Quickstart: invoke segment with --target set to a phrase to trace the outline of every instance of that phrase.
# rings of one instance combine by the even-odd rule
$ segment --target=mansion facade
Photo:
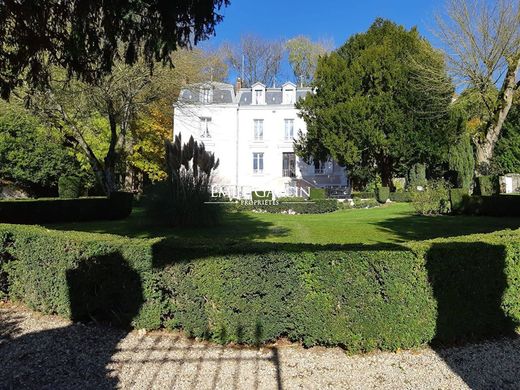
[[[221,163],[214,174],[213,183],[218,191],[235,198],[250,198],[252,191],[271,191],[277,196],[307,196],[310,187],[338,189],[346,188],[348,182],[345,170],[332,160],[324,163],[308,164],[294,154],[293,142],[300,132],[306,133],[306,124],[299,116],[295,103],[312,91],[308,88],[299,88],[294,84],[289,82],[278,88],[266,88],[262,83],[256,83],[249,88],[242,88],[239,80],[236,86],[224,83],[211,82],[189,85],[181,90],[178,101],[174,106],[174,133],[180,135],[185,143],[192,135],[196,141],[203,142],[207,150],[214,153]]]

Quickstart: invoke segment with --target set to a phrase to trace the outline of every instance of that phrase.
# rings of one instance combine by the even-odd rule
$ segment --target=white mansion
[[[250,88],[242,88],[239,80],[236,85],[214,82],[189,85],[181,90],[179,100],[174,106],[174,132],[181,135],[184,143],[192,136],[205,144],[207,150],[214,152],[220,163],[213,180],[216,187],[225,188],[226,194],[241,198],[250,198],[252,191],[272,191],[277,196],[306,195],[310,187],[331,188],[345,188],[347,181],[345,170],[332,161],[321,164],[308,165],[295,155],[293,147],[293,140],[299,132],[306,133],[306,124],[298,115],[298,111],[295,107],[296,101],[305,97],[311,90],[307,88],[298,88],[295,84],[288,82],[279,88],[266,88],[262,83],[256,83]]]

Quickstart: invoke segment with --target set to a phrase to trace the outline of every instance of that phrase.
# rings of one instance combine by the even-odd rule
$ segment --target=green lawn
[[[392,204],[373,209],[343,210],[328,214],[310,215],[259,214],[251,213],[231,213],[226,215],[221,226],[213,228],[179,230],[158,227],[144,216],[142,209],[137,208],[128,219],[120,221],[111,221],[48,225],[49,229],[72,230],[105,233],[109,233],[141,238],[156,237],[166,237],[184,242],[190,241],[201,242],[241,241],[245,240],[275,242],[325,244],[336,243],[340,244],[359,243],[396,243],[404,241],[490,232],[508,228],[515,229],[520,227],[520,218],[504,218],[465,216],[449,216],[427,217],[415,215],[410,204]]]

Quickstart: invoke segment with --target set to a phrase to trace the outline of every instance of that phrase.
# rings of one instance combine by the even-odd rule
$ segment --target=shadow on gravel
[[[520,343],[515,331],[516,324],[504,311],[503,306],[512,300],[516,300],[513,289],[509,292],[506,271],[506,249],[501,245],[493,245],[480,242],[434,243],[427,253],[427,269],[429,278],[437,304],[436,334],[432,344],[437,353],[448,365],[456,373],[473,389],[499,389],[520,388]],[[498,341],[472,345],[467,344],[459,348],[443,348],[455,343],[480,341],[498,336],[511,337]]]
[[[119,325],[119,329],[106,326],[74,324],[66,327],[27,334],[17,337],[20,326],[17,319],[0,318],[0,333],[4,342],[0,345],[0,389],[39,389],[43,388],[54,389],[90,388],[101,389],[117,388],[118,380],[106,368],[116,350],[117,344],[129,333],[121,329],[129,329],[131,320],[138,312],[143,300],[140,277],[120,255],[113,253],[108,255],[89,259],[79,264],[77,268],[67,272],[67,278],[71,316],[75,321],[98,322]]]

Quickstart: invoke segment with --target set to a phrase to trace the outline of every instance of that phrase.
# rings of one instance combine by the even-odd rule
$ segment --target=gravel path
[[[101,326],[74,324],[54,316],[44,316],[19,307],[0,303],[0,389],[36,388],[41,389],[107,389],[111,388],[140,389],[389,389],[520,389],[520,338],[503,340],[435,351],[430,349],[392,353],[379,353],[357,356],[348,356],[340,349],[313,348],[307,349],[285,343],[259,349],[225,347],[187,339],[179,335],[161,332],[147,333],[136,331],[129,333]]]

